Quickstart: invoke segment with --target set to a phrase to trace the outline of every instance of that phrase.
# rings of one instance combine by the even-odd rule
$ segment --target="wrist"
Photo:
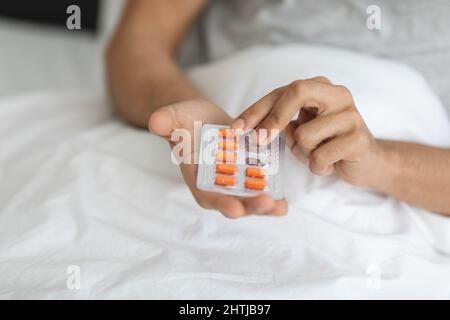
[[[398,157],[392,145],[394,142],[385,140],[377,139],[376,142],[377,144],[376,159],[374,167],[374,177],[371,182],[370,187],[378,191],[383,192],[387,191],[391,182],[395,180],[400,171]]]

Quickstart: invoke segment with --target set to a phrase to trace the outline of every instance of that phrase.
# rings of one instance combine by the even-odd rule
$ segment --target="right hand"
[[[149,130],[153,133],[165,138],[173,148],[176,144],[170,140],[172,132],[176,129],[184,129],[190,131],[192,142],[191,159],[194,159],[194,155],[199,151],[194,145],[193,141],[194,137],[194,121],[202,121],[204,125],[205,123],[228,125],[234,120],[224,112],[221,108],[209,101],[201,99],[195,99],[172,104],[161,108],[154,112],[149,120]],[[275,200],[266,194],[262,194],[255,197],[237,197],[214,192],[210,192],[199,190],[196,186],[197,168],[197,164],[186,164],[182,163],[180,168],[185,181],[195,199],[200,206],[206,209],[211,209],[220,211],[223,215],[229,218],[237,218],[253,214],[260,215],[265,215],[282,216],[287,214],[288,207],[286,200]]]

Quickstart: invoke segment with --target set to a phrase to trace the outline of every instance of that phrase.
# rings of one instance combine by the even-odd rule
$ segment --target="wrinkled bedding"
[[[413,207],[372,191],[354,187],[333,177],[316,177],[288,154],[286,165],[290,172],[286,187],[286,196],[290,204],[288,216],[284,218],[252,217],[231,221],[217,213],[199,208],[184,185],[177,167],[171,163],[169,149],[165,142],[147,133],[125,125],[111,112],[108,99],[98,92],[57,90],[3,98],[0,105],[0,298],[77,298],[193,298],[228,299],[249,298],[450,298],[450,220],[433,213]],[[352,89],[358,107],[373,133],[380,138],[401,139],[450,147],[450,123],[441,104],[418,74],[407,67],[391,62],[322,47],[292,46],[276,49],[254,48],[225,60],[192,69],[188,75],[204,93],[234,116],[269,90],[298,78],[323,75]],[[69,266],[79,266],[80,286],[77,290],[67,285]]]

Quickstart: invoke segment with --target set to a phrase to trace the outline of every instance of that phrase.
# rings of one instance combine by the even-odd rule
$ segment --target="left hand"
[[[329,80],[323,77],[318,77],[306,80],[297,80],[288,85],[275,90],[258,101],[241,114],[232,124],[232,128],[247,131],[254,128],[268,130],[272,129],[285,130],[287,144],[295,156],[308,165],[313,173],[322,176],[326,176],[335,173],[351,184],[362,186],[372,186],[375,182],[377,175],[376,169],[379,161],[379,146],[377,141],[372,135],[358,111],[349,90],[342,86],[332,84]],[[291,120],[299,112],[298,119]]]
[[[194,161],[198,155],[199,149],[195,142],[195,136],[200,133],[194,131],[194,121],[200,121],[204,123],[221,124],[229,124],[233,119],[218,106],[208,100],[200,99],[183,101],[162,107],[153,113],[149,120],[149,129],[154,133],[168,140],[173,149],[180,141],[172,141],[171,136],[174,130],[181,129],[189,133],[191,152],[187,157],[187,163],[181,163],[180,168],[186,184],[197,202],[200,206],[206,209],[211,209],[219,211],[226,217],[234,219],[254,214],[259,215],[282,216],[287,214],[288,206],[286,200],[275,200],[267,194],[262,194],[252,197],[241,197],[226,195],[221,193],[204,191],[198,189],[196,184],[198,165]]]

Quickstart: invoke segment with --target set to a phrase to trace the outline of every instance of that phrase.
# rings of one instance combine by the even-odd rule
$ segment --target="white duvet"
[[[291,211],[286,218],[252,217],[231,221],[217,213],[200,209],[183,183],[177,167],[171,163],[169,149],[165,142],[145,132],[128,127],[112,115],[106,97],[84,92],[42,92],[0,100],[0,298],[159,298],[256,298],[450,298],[450,220],[373,192],[353,187],[333,177],[313,177],[306,168],[289,156],[286,164],[290,174],[285,188]],[[190,77],[212,99],[235,115],[269,90],[298,78],[323,75],[351,88],[360,111],[377,137],[415,141],[450,147],[450,124],[443,108],[419,75],[407,67],[390,62],[326,48],[292,46],[278,49],[255,48],[223,61],[191,70]],[[73,285],[74,276],[79,287]]]

